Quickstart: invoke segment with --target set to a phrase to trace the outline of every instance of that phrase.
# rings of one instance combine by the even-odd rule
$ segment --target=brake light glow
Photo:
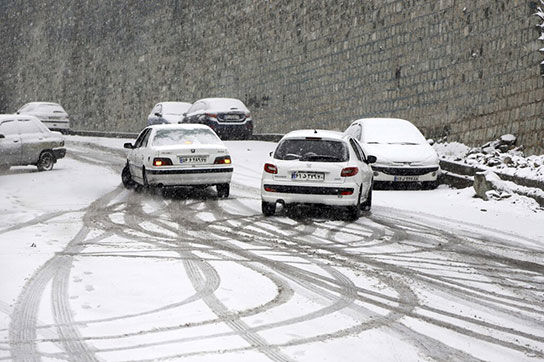
[[[153,161],[153,165],[158,167],[163,166],[172,165],[172,161],[168,158],[154,158]]]
[[[353,191],[351,190],[346,190],[348,191],[343,191],[339,194],[345,196],[352,195],[353,193]]]
[[[357,167],[348,167],[341,170],[341,177],[351,177],[357,175],[359,170],[358,169]]]
[[[278,172],[278,170],[276,166],[272,164],[268,163],[267,162],[264,166],[264,171],[271,174],[277,174]]]
[[[220,156],[215,159],[214,164],[231,164],[231,160],[230,156]]]

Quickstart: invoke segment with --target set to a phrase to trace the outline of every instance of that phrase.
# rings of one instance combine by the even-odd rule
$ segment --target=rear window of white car
[[[155,146],[184,145],[197,144],[222,144],[222,142],[213,131],[205,129],[160,129],[157,130],[152,143]]]
[[[345,162],[349,160],[349,152],[345,143],[341,141],[314,139],[288,139],[281,142],[275,151],[274,158],[282,160],[297,160],[304,161],[327,162]]]

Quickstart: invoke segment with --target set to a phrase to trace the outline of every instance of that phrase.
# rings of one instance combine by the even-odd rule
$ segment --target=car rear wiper
[[[285,160],[290,160],[299,159],[303,156],[296,154],[293,153],[289,153],[287,154],[282,158]]]

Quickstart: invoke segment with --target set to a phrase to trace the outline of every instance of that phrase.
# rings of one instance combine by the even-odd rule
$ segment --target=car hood
[[[439,162],[437,152],[428,144],[406,145],[398,144],[362,144],[367,155],[372,155],[377,157],[377,165],[383,164],[396,165],[394,164],[403,165],[407,164],[420,165],[437,165]]]

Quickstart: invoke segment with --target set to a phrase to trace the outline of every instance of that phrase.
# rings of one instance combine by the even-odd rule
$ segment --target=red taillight
[[[265,189],[264,190],[268,192],[273,192],[277,191],[273,188],[268,186],[263,188]]]
[[[341,177],[351,177],[357,175],[359,170],[358,169],[357,167],[348,167],[341,170]]]
[[[217,114],[211,113],[205,113],[206,116],[212,118],[217,118]]]
[[[277,174],[278,172],[277,167],[275,165],[268,163],[267,162],[264,166],[264,171],[271,174]]]
[[[346,191],[342,191],[341,190],[340,195],[346,196],[354,194],[353,193],[353,191],[351,190],[347,190]]]
[[[154,166],[163,166],[172,165],[172,161],[168,158],[154,158],[153,163]]]
[[[231,160],[230,156],[220,156],[215,159],[214,164],[231,164]]]

